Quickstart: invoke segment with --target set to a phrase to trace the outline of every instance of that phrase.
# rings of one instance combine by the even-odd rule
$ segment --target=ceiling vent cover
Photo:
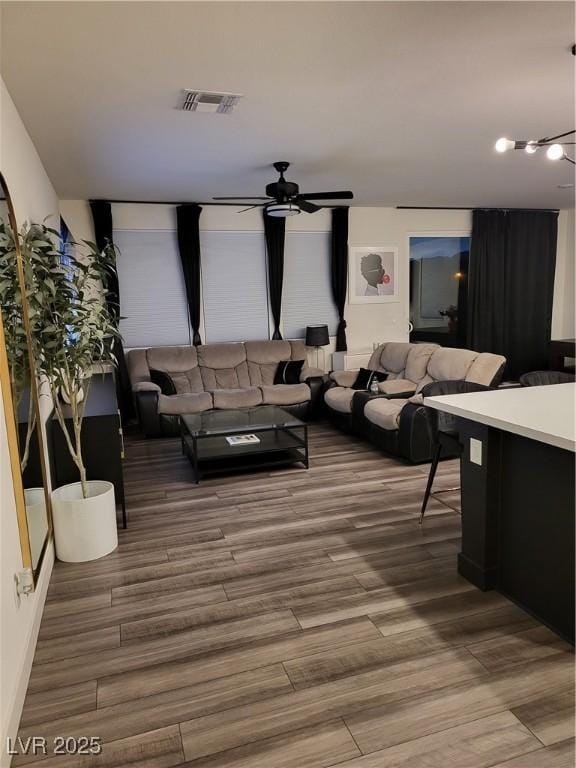
[[[185,111],[209,112],[227,114],[231,112],[243,94],[237,94],[184,89],[183,92],[183,99],[179,107]]]

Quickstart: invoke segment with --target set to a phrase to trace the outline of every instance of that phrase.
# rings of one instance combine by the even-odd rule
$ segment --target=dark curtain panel
[[[202,341],[199,333],[200,321],[201,262],[200,245],[199,220],[202,208],[194,204],[178,206],[176,210],[177,216],[177,227],[179,251],[183,270],[189,313],[193,334],[193,342],[195,346],[200,345]]]
[[[332,209],[331,260],[332,295],[337,309],[339,319],[336,342],[336,351],[347,351],[346,328],[346,322],[344,318],[344,313],[346,297],[348,272],[348,217],[349,211],[348,207]]]
[[[473,349],[503,354],[507,359],[506,378],[517,379],[522,373],[547,367],[548,345],[550,341],[557,238],[557,212],[510,210],[475,210],[473,216],[473,222],[469,274],[468,346]]]
[[[92,200],[90,204],[93,219],[96,244],[101,251],[108,245],[113,245],[113,226],[111,205],[108,201],[98,200]],[[118,319],[119,317],[119,285],[117,273],[115,272],[109,276],[108,285],[108,292],[107,302],[109,311]]]
[[[116,382],[118,403],[124,424],[135,419],[135,410],[131,390],[131,386],[127,368],[121,339],[117,339],[113,350],[117,360],[117,371]],[[93,219],[96,244],[102,251],[105,247],[113,245],[113,226],[111,205],[108,201],[92,200],[90,204]],[[108,308],[118,324],[120,317],[120,300],[118,275],[115,271],[109,275],[107,302]]]
[[[285,232],[285,218],[268,216],[263,209],[264,228],[266,244],[269,288],[270,304],[273,318],[274,328],[272,339],[281,341],[282,337],[279,329],[281,317],[282,294],[283,284],[284,262]]]

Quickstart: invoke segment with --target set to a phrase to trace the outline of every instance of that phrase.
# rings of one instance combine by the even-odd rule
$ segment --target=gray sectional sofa
[[[324,394],[324,406],[329,419],[338,427],[363,437],[384,450],[414,463],[430,461],[431,449],[424,412],[422,390],[431,382],[460,380],[496,387],[501,379],[506,361],[502,356],[463,349],[446,348],[426,343],[419,344],[388,342],[375,350],[368,364],[369,369],[387,374],[386,380],[379,384],[379,395],[352,389],[358,371],[337,371],[330,374],[330,384]]]
[[[190,346],[156,347],[130,350],[126,354],[127,367],[142,429],[147,437],[178,434],[179,415],[197,413],[213,409],[221,410],[254,407],[262,404],[279,406],[302,418],[311,418],[323,384],[323,372],[308,366],[306,360],[306,348],[303,341],[256,341],[240,343],[208,344],[196,347]],[[273,384],[279,362],[288,361],[304,361],[299,383],[293,384]],[[169,374],[176,390],[176,394],[163,394],[160,387],[151,381],[151,369]]]

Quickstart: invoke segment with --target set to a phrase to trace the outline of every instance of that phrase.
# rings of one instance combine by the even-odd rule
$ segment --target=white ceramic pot
[[[43,487],[24,489],[25,502],[28,531],[32,560],[32,568],[36,568],[48,531],[48,521],[46,509],[46,503],[44,489]]]
[[[57,559],[67,562],[82,562],[101,558],[116,549],[118,545],[114,486],[109,481],[88,481],[88,497],[83,499],[81,483],[68,484],[52,491],[52,507]]]

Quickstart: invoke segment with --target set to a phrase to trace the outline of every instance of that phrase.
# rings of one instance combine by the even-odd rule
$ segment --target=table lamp
[[[305,343],[307,347],[316,347],[316,367],[319,368],[319,348],[329,345],[329,334],[327,325],[323,324],[324,325],[317,325],[307,326],[306,331],[306,338]],[[325,370],[325,357],[324,355],[322,370]]]

